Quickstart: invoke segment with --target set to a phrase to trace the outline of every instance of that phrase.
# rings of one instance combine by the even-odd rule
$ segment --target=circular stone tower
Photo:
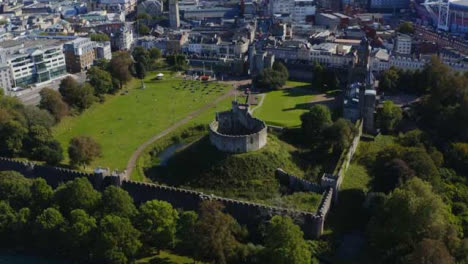
[[[233,100],[232,105],[232,109],[228,111],[217,113],[216,118],[210,125],[210,141],[219,151],[234,153],[243,153],[260,149],[266,145],[267,141],[267,126],[262,120],[253,117],[249,111],[249,104],[241,104]]]

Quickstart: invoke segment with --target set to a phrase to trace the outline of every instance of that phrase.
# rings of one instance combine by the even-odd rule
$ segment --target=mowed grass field
[[[137,147],[151,137],[169,127],[176,122],[184,118],[191,112],[201,108],[225,93],[233,87],[213,82],[203,84],[198,81],[184,80],[167,72],[163,80],[154,79],[157,73],[153,72],[148,74],[144,81],[147,88],[140,90],[140,80],[134,80],[127,85],[128,89],[124,89],[117,95],[108,97],[104,103],[96,103],[80,115],[66,118],[54,128],[54,136],[62,144],[66,157],[69,140],[73,137],[81,135],[90,136],[102,145],[102,156],[89,165],[87,169],[91,170],[97,166],[101,166],[121,170],[125,168],[128,160]],[[67,156],[64,163],[68,162]]]
[[[265,97],[261,106],[254,111],[254,116],[255,116],[263,120],[268,124],[289,127],[300,126],[301,122],[300,119],[300,115],[309,110],[310,104],[314,97],[313,91],[307,87],[311,84],[302,82],[288,81],[285,86],[286,88],[279,90],[265,93]]]

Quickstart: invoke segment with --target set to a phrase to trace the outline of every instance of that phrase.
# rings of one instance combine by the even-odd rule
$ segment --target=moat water
[[[179,150],[185,147],[188,144],[182,143],[176,143],[169,146],[160,153],[157,157],[158,157],[160,161],[159,165],[162,166],[166,166],[169,159]]]

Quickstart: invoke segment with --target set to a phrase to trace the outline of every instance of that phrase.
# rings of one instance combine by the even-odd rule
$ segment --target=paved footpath
[[[187,123],[194,118],[198,116],[203,112],[208,109],[215,106],[221,101],[231,96],[234,96],[236,92],[238,86],[244,82],[223,82],[225,83],[234,85],[234,87],[226,93],[216,99],[210,103],[190,113],[183,119],[175,123],[169,127],[158,134],[153,136],[137,148],[137,150],[133,153],[128,162],[126,169],[126,178],[130,179],[132,172],[136,165],[137,159],[146,148],[157,140],[165,136],[174,131],[174,130]]]

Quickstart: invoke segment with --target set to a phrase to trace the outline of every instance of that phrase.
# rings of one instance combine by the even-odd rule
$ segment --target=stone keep
[[[253,117],[249,111],[249,104],[241,104],[233,100],[231,110],[219,113],[216,114],[216,118],[210,125],[210,141],[219,151],[234,153],[241,153],[258,150],[265,146],[267,142],[267,125],[261,120]]]

